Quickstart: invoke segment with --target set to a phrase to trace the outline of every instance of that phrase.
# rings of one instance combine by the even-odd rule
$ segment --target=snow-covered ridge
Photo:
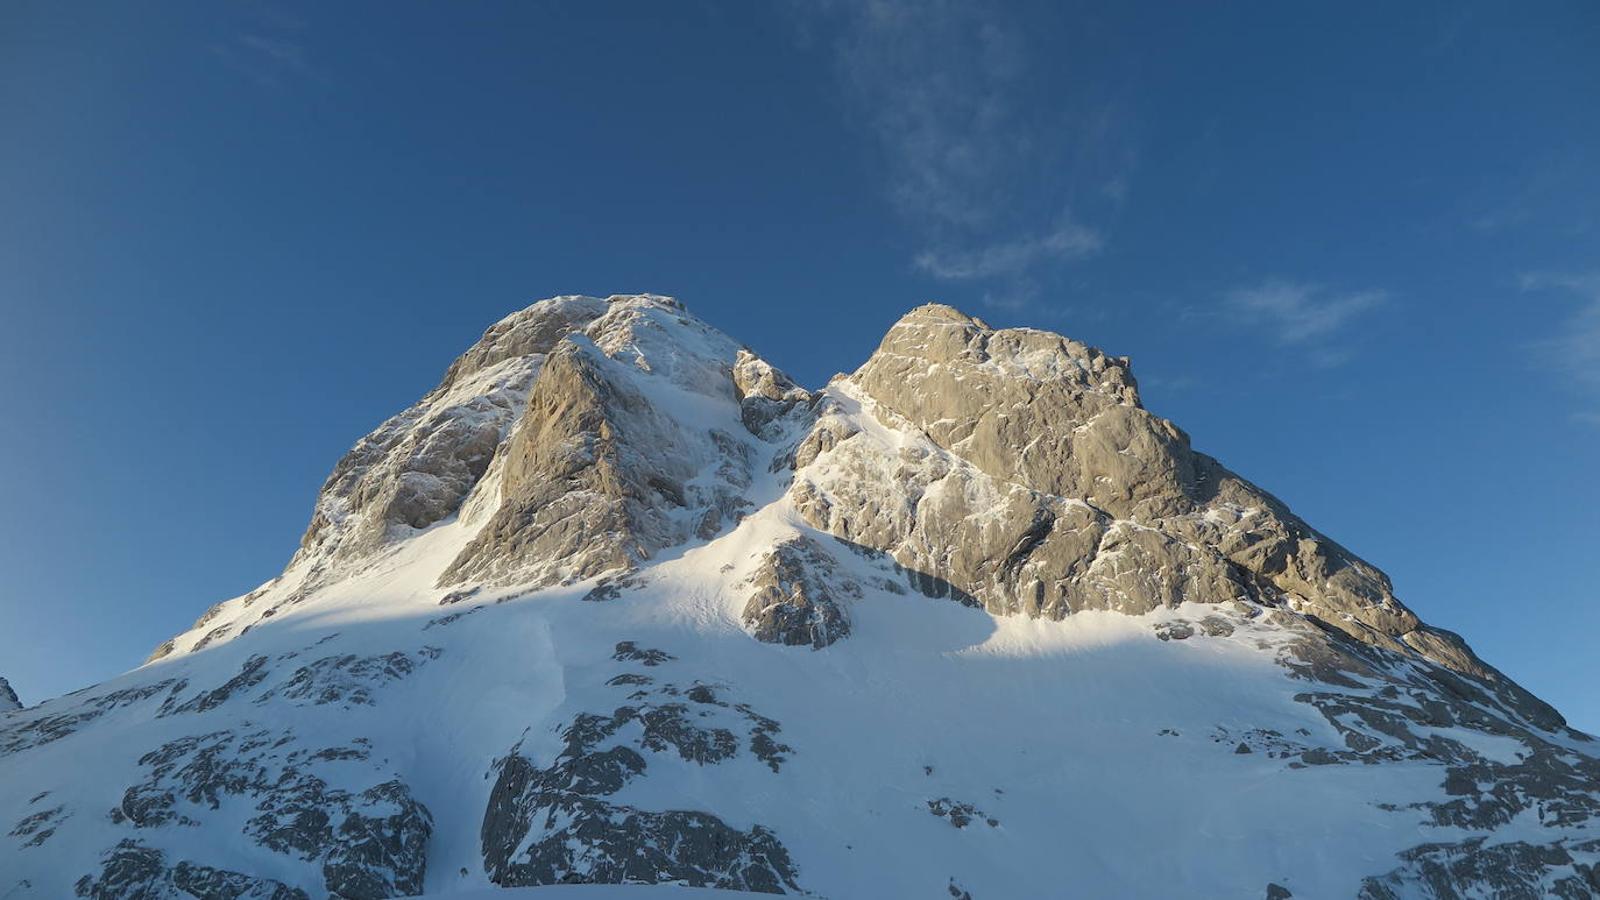
[[[301,549],[279,577],[214,609],[125,677],[0,718],[0,897],[390,897],[572,882],[672,884],[845,898],[1058,896],[1063,874],[1083,896],[1593,896],[1600,891],[1600,764],[1591,741],[1449,634],[1416,621],[1379,570],[1355,558],[1142,408],[1128,361],[1044,331],[999,329],[937,304],[912,310],[859,370],[811,392],[666,297],[544,300],[493,325],[427,396],[358,442],[325,483]]]

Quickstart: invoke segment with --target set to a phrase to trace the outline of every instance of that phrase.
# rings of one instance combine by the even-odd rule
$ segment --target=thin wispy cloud
[[[1099,233],[1068,218],[1054,230],[1042,235],[1030,235],[1004,242],[976,248],[959,248],[945,252],[926,250],[916,257],[915,264],[920,270],[941,279],[950,280],[984,279],[998,276],[1017,277],[1039,264],[1052,261],[1075,261],[1091,257],[1103,248],[1103,239]]]
[[[295,81],[322,80],[322,73],[313,62],[305,39],[308,23],[303,19],[266,7],[256,8],[250,21],[228,36],[213,43],[210,48],[213,55],[229,68],[259,85],[268,88],[277,88]]]
[[[1556,274],[1540,273],[1524,275],[1520,282],[1523,292],[1553,292],[1577,304],[1566,317],[1558,335],[1534,342],[1530,348],[1542,367],[1553,368],[1592,406],[1572,414],[1575,420],[1600,425],[1600,271],[1580,274]]]
[[[1600,197],[1600,182],[1585,152],[1569,149],[1549,152],[1509,175],[1490,179],[1467,197],[1468,210],[1467,225],[1475,231],[1487,235],[1519,230],[1535,229],[1559,235],[1592,235],[1600,226],[1600,217],[1596,213],[1596,199]]]
[[[1225,295],[1226,312],[1234,320],[1268,333],[1281,345],[1306,345],[1321,344],[1337,336],[1361,315],[1387,302],[1388,293],[1379,289],[1347,293],[1331,291],[1319,285],[1278,280],[1273,280],[1250,286],[1233,289]],[[1322,362],[1332,364],[1344,360],[1341,352],[1334,348],[1320,347]]]
[[[1094,200],[1119,206],[1128,193],[1128,173],[1104,166],[1102,148],[1121,144],[1123,115],[1103,105],[1090,114],[1043,113],[1027,103],[1038,74],[1026,30],[1009,8],[982,0],[820,0],[798,5],[802,19],[830,25],[829,45],[843,90],[882,155],[888,198],[924,246],[912,260],[915,270],[940,281],[971,283],[991,305],[1015,308],[1028,305],[1055,269],[1090,258],[1106,245],[1106,236],[1074,214],[1070,185],[1079,179],[1091,181]]]
[[[903,212],[937,225],[981,227],[993,224],[1002,200],[1004,175],[1028,155],[1033,136],[1018,128],[1019,114],[1013,100],[1024,66],[1021,34],[982,3],[863,0],[859,2],[822,3],[818,7],[837,16],[842,25],[834,55],[844,86],[864,114],[887,156],[890,196]]]

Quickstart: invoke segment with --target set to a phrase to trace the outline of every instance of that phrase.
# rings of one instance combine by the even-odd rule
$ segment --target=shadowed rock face
[[[502,452],[499,505],[478,535],[442,575],[440,585],[456,585],[468,580],[546,584],[579,580],[637,565],[661,550],[696,537],[712,537],[747,505],[742,494],[751,482],[751,447],[735,434],[741,420],[731,370],[739,349],[720,335],[679,316],[677,307],[664,301],[615,307],[581,334],[567,337],[551,354],[529,396],[524,414]],[[698,329],[698,347],[665,334],[670,325]],[[676,404],[713,411],[697,421],[677,413]]]
[[[563,338],[603,315],[607,304],[594,298],[565,297],[539,303],[493,325],[476,344],[451,365],[441,384],[414,406],[392,418],[362,440],[338,463],[319,495],[316,512],[304,536],[297,559],[347,558],[368,554],[396,536],[397,529],[422,529],[454,513],[487,469],[505,433],[517,419],[544,358]]]
[[[1127,361],[1051,333],[1022,329],[996,330],[949,307],[930,305],[911,311],[892,328],[867,363],[831,390],[810,433],[797,445],[794,504],[810,524],[850,541],[888,552],[903,566],[934,575],[977,598],[992,612],[1059,618],[1087,608],[1139,614],[1187,600],[1218,603],[1238,600],[1288,606],[1374,646],[1424,658],[1487,683],[1498,696],[1547,728],[1561,727],[1560,715],[1477,658],[1458,636],[1424,625],[1395,598],[1387,576],[1307,526],[1277,500],[1192,448],[1181,429],[1143,409]],[[857,426],[857,406],[923,440],[890,448]]]
[[[1600,895],[1600,840],[1539,845],[1517,840],[1487,847],[1482,837],[1455,843],[1424,844],[1402,854],[1404,864],[1386,875],[1365,878],[1359,896],[1360,900],[1401,900],[1408,897],[1451,898],[1491,896],[1500,900],[1543,900],[1550,897],[1565,900],[1586,900]]]
[[[174,740],[141,756],[145,779],[129,787],[109,816],[111,822],[140,830],[172,826],[200,827],[194,815],[204,809],[216,810],[224,803],[252,805],[254,813],[245,823],[244,835],[257,845],[292,857],[319,863],[326,888],[338,897],[377,899],[420,892],[426,865],[425,848],[432,829],[431,817],[399,780],[388,780],[357,791],[334,788],[311,770],[329,763],[364,769],[370,753],[363,747],[295,748],[293,734],[221,731]],[[125,862],[108,859],[107,872]]]
[[[496,778],[480,832],[486,871],[493,882],[503,887],[582,883],[671,883],[768,893],[798,890],[797,872],[785,847],[770,829],[757,825],[742,831],[710,813],[696,810],[647,810],[609,799],[647,771],[650,759],[665,755],[700,767],[714,766],[748,751],[779,773],[789,747],[775,741],[780,725],[743,704],[725,702],[711,686],[655,685],[655,677],[629,670],[608,680],[609,687],[630,691],[627,703],[608,714],[578,713],[562,733],[564,748],[549,766],[540,767],[518,747],[496,764]],[[618,644],[614,659],[653,668],[674,662],[670,653],[625,642]]]
[[[808,407],[815,399],[812,393],[799,387],[783,373],[749,351],[741,348],[738,353],[732,371],[732,378],[740,405],[740,416],[747,429],[758,437],[773,439],[781,433],[780,423]]]
[[[16,693],[4,678],[0,678],[0,714],[20,709],[22,705]]]
[[[76,895],[91,900],[124,900],[129,897],[144,900],[161,900],[185,898],[205,898],[209,900],[308,900],[308,894],[297,888],[291,888],[277,881],[214,868],[181,860],[169,865],[167,856],[161,851],[130,840],[123,840],[104,857],[102,870],[95,876],[84,876],[76,885]]]

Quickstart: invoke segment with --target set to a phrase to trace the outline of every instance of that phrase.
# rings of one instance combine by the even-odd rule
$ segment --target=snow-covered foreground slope
[[[329,478],[301,551],[282,576],[216,608],[126,676],[0,719],[0,897],[475,897],[478,890],[579,881],[665,883],[834,897],[1590,897],[1600,895],[1600,767],[1594,744],[1448,634],[1415,621],[1382,578],[1141,409],[1125,362],[1041,332],[996,332],[945,307],[912,312],[861,371],[812,394],[662,297],[547,300],[496,325],[423,401],[364,439]],[[610,897],[604,890],[550,887],[530,897]]]

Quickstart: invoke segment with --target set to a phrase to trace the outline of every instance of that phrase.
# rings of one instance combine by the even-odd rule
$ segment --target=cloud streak
[[[970,284],[1004,307],[1024,306],[1055,269],[1096,256],[1107,244],[1105,234],[1075,218],[1064,182],[1096,176],[1094,196],[1098,201],[1120,204],[1129,189],[1125,171],[1087,173],[1100,167],[1093,148],[1118,142],[1120,117],[1105,109],[1078,116],[1055,112],[1073,104],[1057,94],[1049,104],[1027,103],[1040,84],[1024,26],[1005,7],[982,0],[821,0],[799,6],[807,23],[830,25],[830,48],[844,94],[882,155],[888,199],[923,245],[911,261],[915,270],[938,281]]]
[[[924,4],[894,0],[821,4],[842,23],[834,54],[843,85],[886,154],[890,196],[903,213],[937,226],[983,227],[992,224],[1004,195],[1000,182],[1029,151],[1033,138],[1020,126],[1013,98],[1025,65],[1020,33],[983,4],[933,0]]]
[[[1334,337],[1360,315],[1387,302],[1388,293],[1380,290],[1340,293],[1331,292],[1319,285],[1276,280],[1247,287],[1237,288],[1226,293],[1225,302],[1228,313],[1237,321],[1268,332],[1282,345],[1304,345],[1323,342]],[[1328,362],[1337,361],[1332,357],[1324,357]]]
[[[1089,258],[1100,251],[1104,244],[1101,235],[1069,218],[1052,231],[977,248],[956,249],[945,253],[927,249],[916,257],[915,264],[918,269],[942,280],[963,280],[993,278],[999,276],[1019,277],[1039,264],[1052,261],[1075,261]]]
[[[305,40],[310,26],[306,20],[270,6],[258,6],[251,9],[244,22],[239,22],[231,33],[211,44],[210,52],[225,65],[264,88],[275,89],[296,81],[324,81],[322,73],[313,62]]]
[[[1534,342],[1531,348],[1541,362],[1550,366],[1593,403],[1600,404],[1600,271],[1581,274],[1529,274],[1520,279],[1523,292],[1551,291],[1578,300],[1578,305],[1568,316],[1558,335]],[[1574,412],[1574,420],[1600,425],[1600,407]]]

